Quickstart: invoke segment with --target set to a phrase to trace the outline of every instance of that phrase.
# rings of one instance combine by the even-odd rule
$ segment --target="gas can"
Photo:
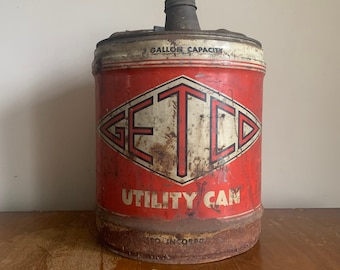
[[[96,89],[96,127],[97,207],[96,214],[99,239],[109,249],[124,256],[145,261],[174,264],[187,264],[208,262],[222,259],[242,253],[253,247],[259,238],[263,208],[261,204],[261,149],[263,77],[266,69],[261,45],[258,41],[241,34],[225,30],[201,30],[197,19],[195,0],[167,1],[165,2],[166,22],[165,27],[156,27],[152,30],[118,32],[97,44],[93,66]]]

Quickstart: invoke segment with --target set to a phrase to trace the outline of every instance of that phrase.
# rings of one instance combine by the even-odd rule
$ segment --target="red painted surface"
[[[165,220],[182,219],[190,217],[198,219],[221,218],[228,218],[244,214],[261,205],[261,138],[262,106],[262,85],[264,73],[258,71],[243,69],[204,67],[179,67],[149,67],[108,70],[96,74],[96,119],[98,127],[115,148],[103,139],[103,135],[97,132],[96,142],[97,146],[97,202],[100,207],[121,215]],[[187,114],[191,113],[187,98],[194,99],[211,108],[210,126],[210,160],[213,164],[245,145],[253,136],[257,136],[252,144],[238,156],[222,165],[203,172],[195,172],[197,177],[183,184],[167,178],[163,168],[160,173],[142,165],[155,163],[157,159],[164,158],[164,162],[170,162],[177,171],[178,178],[192,173],[193,169],[188,160],[187,143],[192,143],[188,128]],[[175,120],[173,130],[177,130],[171,139],[175,140],[177,156],[170,156],[161,148],[155,149],[158,153],[143,152],[135,139],[143,135],[146,140],[153,140],[156,146],[158,138],[152,135],[157,127],[152,120],[148,126],[142,127],[134,123],[133,117],[170,96],[177,96],[176,110],[172,116]],[[255,116],[259,123],[254,122],[241,111],[236,116],[236,108],[216,98],[209,98],[209,93],[183,85],[160,93],[157,98],[143,98],[143,94],[165,83],[182,76],[213,89],[238,104]],[[221,149],[217,149],[219,137],[215,134],[220,122],[217,114],[222,113],[235,118],[238,137],[237,141],[232,141]],[[127,108],[112,115],[112,119],[104,125],[100,125],[101,121],[111,112],[123,106]],[[108,128],[127,118],[127,126],[113,129],[109,133]],[[137,97],[141,100],[137,105],[129,106],[129,102]],[[250,131],[242,134],[245,124]],[[136,158],[144,162],[143,164],[136,162]],[[236,196],[234,201],[229,195]],[[199,139],[196,146],[200,147]],[[117,151],[122,148],[124,152]]]

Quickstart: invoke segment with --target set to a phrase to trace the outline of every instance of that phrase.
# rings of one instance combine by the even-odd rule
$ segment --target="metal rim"
[[[144,40],[161,39],[167,36],[179,39],[183,38],[188,39],[207,39],[216,40],[237,41],[243,43],[247,43],[255,46],[262,49],[262,44],[258,41],[245,35],[238,33],[229,31],[224,29],[216,30],[194,31],[187,32],[181,31],[156,31],[149,29],[151,30],[142,30],[132,31],[118,32],[113,34],[108,38],[98,42],[96,48],[113,43],[122,42],[131,42],[139,40]]]

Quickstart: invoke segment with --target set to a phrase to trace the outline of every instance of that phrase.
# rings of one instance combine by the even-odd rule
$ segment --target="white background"
[[[0,211],[93,209],[95,205],[95,151],[94,82],[91,72],[91,64],[96,43],[116,31],[145,29],[164,24],[163,0],[61,0],[57,1],[35,0],[1,0],[0,5],[0,199]],[[215,29],[224,28],[246,34],[261,41],[264,47],[267,66],[264,91],[262,199],[265,207],[340,207],[340,104],[340,53],[339,49],[340,1],[336,0],[241,0],[197,0],[199,18],[202,29]]]

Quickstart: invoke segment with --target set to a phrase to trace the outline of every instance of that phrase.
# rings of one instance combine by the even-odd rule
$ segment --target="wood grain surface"
[[[284,210],[266,210],[262,222],[262,233],[259,241],[253,249],[246,253],[226,260],[212,263],[196,265],[166,265],[147,263],[123,258],[108,251],[97,242],[96,237],[93,212],[56,212],[34,213],[0,213],[0,269],[9,270],[13,269],[34,270],[56,269],[117,270],[127,269],[148,270],[221,270],[257,270],[261,269],[270,270],[294,270],[299,269],[314,270],[340,270],[340,209],[306,209]]]

